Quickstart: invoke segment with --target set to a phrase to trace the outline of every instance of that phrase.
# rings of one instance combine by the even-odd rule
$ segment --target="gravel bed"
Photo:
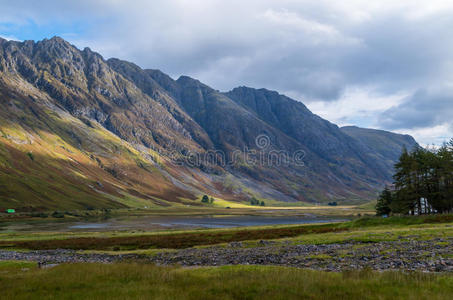
[[[191,248],[169,252],[161,252],[154,255],[125,254],[121,255],[79,253],[73,250],[58,249],[54,250],[28,251],[23,252],[0,250],[0,260],[25,260],[39,262],[40,266],[51,264],[85,262],[107,263],[137,260],[162,265],[205,266],[236,265],[280,265],[331,271],[340,271],[354,269],[370,268],[376,270],[397,270],[435,272],[453,272],[453,238],[443,239],[437,238],[425,241],[411,240],[404,240],[388,242],[376,242],[370,243],[352,242],[314,245],[304,244],[295,245],[288,243],[261,241],[258,247],[251,248],[240,242],[232,243],[225,247],[217,246],[202,248]]]

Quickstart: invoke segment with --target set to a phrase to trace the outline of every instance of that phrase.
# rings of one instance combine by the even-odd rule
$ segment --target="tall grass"
[[[453,292],[453,276],[416,273],[407,274],[396,272],[377,273],[369,270],[340,273],[330,273],[282,267],[252,266],[237,266],[198,268],[193,269],[133,264],[68,264],[49,269],[32,268],[28,269],[0,265],[0,298],[5,299],[195,299],[393,299],[401,298],[408,299],[450,299]]]
[[[365,227],[382,226],[390,225],[391,226],[403,226],[425,224],[448,223],[453,222],[453,214],[438,214],[436,215],[431,215],[409,216],[394,216],[386,218],[376,217],[364,217],[348,222],[342,223],[344,227],[353,228]]]

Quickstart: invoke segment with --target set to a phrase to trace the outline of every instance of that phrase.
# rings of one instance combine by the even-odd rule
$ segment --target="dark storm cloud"
[[[384,127],[391,129],[427,128],[441,124],[448,124],[451,130],[453,115],[453,90],[445,89],[434,91],[419,90],[399,105],[391,108],[381,114],[379,118]]]

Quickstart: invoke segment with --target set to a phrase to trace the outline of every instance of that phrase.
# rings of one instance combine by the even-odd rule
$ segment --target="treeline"
[[[445,144],[437,150],[418,148],[409,153],[405,148],[398,161],[395,165],[394,183],[393,187],[386,187],[384,191],[380,194],[376,207],[377,215],[402,214],[425,214],[453,212],[453,138],[450,142]]]

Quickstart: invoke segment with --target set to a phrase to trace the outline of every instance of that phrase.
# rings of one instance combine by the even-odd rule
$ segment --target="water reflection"
[[[66,222],[43,222],[30,224],[24,223],[12,223],[1,228],[1,232],[40,231],[102,231],[139,230],[174,229],[197,228],[226,228],[250,226],[280,225],[291,224],[303,224],[346,221],[341,219],[311,216],[281,216],[277,217],[267,216],[142,216],[138,217],[113,218],[106,220],[92,221]]]

